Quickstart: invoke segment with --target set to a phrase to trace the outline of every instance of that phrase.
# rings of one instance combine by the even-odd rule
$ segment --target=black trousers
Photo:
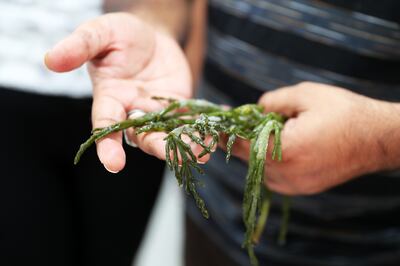
[[[164,164],[136,149],[127,148],[127,166],[121,173],[114,175],[107,172],[98,160],[94,146],[86,153],[77,167],[73,165],[74,154],[81,143],[89,136],[91,128],[90,121],[91,99],[80,100],[61,97],[47,97],[0,88],[0,261],[0,265],[11,266],[42,265],[60,266],[67,265],[126,266],[131,265],[132,259],[140,241],[159,186]]]

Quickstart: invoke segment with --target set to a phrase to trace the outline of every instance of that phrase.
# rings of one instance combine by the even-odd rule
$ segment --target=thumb
[[[81,66],[86,62],[92,59],[105,50],[109,43],[109,30],[106,26],[101,29],[102,25],[101,18],[82,25],[69,36],[54,46],[45,56],[45,63],[48,68],[56,72],[63,72],[70,71]]]
[[[263,94],[258,103],[264,107],[265,112],[275,112],[280,113],[288,117],[294,117],[299,113],[305,111],[306,107],[305,102],[305,97],[307,96],[301,94],[299,89],[295,85],[290,87],[286,87],[282,88]]]
[[[85,23],[78,27],[73,33],[57,44],[46,54],[44,60],[47,67],[51,70],[57,72],[67,72],[79,67],[88,61],[96,58],[97,57],[104,57],[107,53],[112,51],[114,42],[121,37],[118,31],[125,26],[120,24],[127,24],[127,18],[128,16],[123,13],[115,13],[101,16]],[[133,15],[128,17],[132,20]]]
[[[88,61],[105,52],[112,42],[111,37],[112,36],[107,15],[92,20],[83,24],[74,31],[73,33],[57,44],[45,55],[45,65],[51,70],[57,72],[67,72],[79,67]]]
[[[88,61],[100,54],[106,49],[110,42],[109,35],[109,28],[103,25],[103,19],[99,18],[82,25],[69,36],[54,46],[45,56],[45,65],[51,70],[57,72],[67,72],[79,67]]]

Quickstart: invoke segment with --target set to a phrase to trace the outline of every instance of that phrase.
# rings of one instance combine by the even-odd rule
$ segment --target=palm
[[[126,29],[130,27],[120,27],[120,25],[128,25],[132,24],[132,28],[135,28],[139,22],[131,16],[113,17],[110,26],[115,29],[113,41],[104,57],[92,60],[89,69],[97,93],[105,95],[120,96],[120,102],[126,111],[136,108],[148,110],[154,105],[149,105],[150,96],[164,96],[180,98],[186,98],[191,96],[191,78],[189,69],[186,59],[174,40],[166,35],[155,32],[147,28],[143,27],[136,31]],[[139,47],[136,49],[129,49],[132,47]]]

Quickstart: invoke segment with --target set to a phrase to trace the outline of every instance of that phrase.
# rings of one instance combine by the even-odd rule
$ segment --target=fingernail
[[[113,171],[108,168],[107,167],[104,163],[103,165],[108,172],[115,174],[116,174],[120,171]]]

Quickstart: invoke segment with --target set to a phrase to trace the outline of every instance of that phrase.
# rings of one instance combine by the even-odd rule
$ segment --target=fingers
[[[140,87],[140,83],[129,81],[109,80],[95,86],[94,91],[94,95],[92,109],[92,120],[93,128],[103,128],[124,120],[127,118],[127,112],[135,108],[133,102],[141,100],[141,102],[149,108],[159,109],[163,106],[151,99],[147,92]],[[125,165],[125,158],[126,156],[122,144],[122,133],[115,133],[107,136],[100,140],[96,143],[98,156],[100,160],[108,171],[115,173],[121,171]],[[140,107],[135,107],[145,111],[151,111]]]
[[[130,110],[135,109],[143,110],[144,112],[148,112],[160,110],[165,107],[165,103],[159,101],[153,100],[149,91],[142,88],[140,82],[113,80],[109,80],[97,85],[94,89],[94,96],[92,108],[92,120],[93,128],[103,128],[124,120],[127,118],[127,114]],[[122,133],[115,133],[103,138],[97,142],[97,151],[100,161],[104,164],[105,168],[111,172],[117,172],[123,169],[125,165],[125,154],[122,144]],[[146,138],[133,140],[142,150],[161,159],[165,159],[164,150],[165,143],[163,139],[164,135],[155,133],[155,135],[149,134]],[[167,95],[171,97],[178,99],[182,98],[182,96],[171,94]],[[161,93],[156,94],[162,96],[168,96]]]
[[[131,128],[127,132],[128,138],[138,145],[139,148],[143,151],[162,160],[166,159],[165,147],[166,143],[165,136],[166,138],[167,134],[163,132],[156,132],[142,133],[137,136]],[[194,155],[197,157],[198,163],[203,164],[209,160],[210,156],[209,154],[205,155],[200,158],[199,156],[203,150],[203,148],[190,140],[188,136],[182,136],[183,141],[189,144]],[[211,138],[207,137],[204,144],[209,145],[211,142]]]
[[[266,112],[275,112],[283,114],[289,117],[294,117],[299,113],[305,110],[305,100],[306,95],[302,94],[298,87],[301,85],[297,85],[297,86],[281,88],[274,91],[268,92],[263,95],[259,100],[259,104],[263,106]]]
[[[134,130],[129,130],[128,136],[133,142],[137,144],[140,149],[148,154],[152,155],[161,160],[165,160],[165,145],[166,141],[163,139],[167,136],[166,133],[162,132],[143,133],[139,135],[137,135],[132,131]]]
[[[265,185],[270,189],[275,192],[286,195],[297,195],[300,193],[296,189],[296,187],[291,184],[291,179],[285,177],[286,172],[287,163],[283,162],[279,162],[271,159],[272,154],[273,140],[270,139],[268,151],[266,160],[265,171],[266,176],[265,181]],[[250,145],[248,141],[243,140],[239,139],[234,145],[232,150],[232,154],[244,161],[248,161],[250,149]],[[221,147],[226,150],[226,147],[221,142]]]
[[[292,186],[290,178],[286,178],[285,175],[286,175],[285,166],[280,165],[279,161],[276,163],[266,165],[265,169],[265,173],[264,184],[271,190],[278,193],[286,195],[295,195],[297,194]]]
[[[265,185],[270,189],[281,194],[290,195],[297,195],[300,193],[296,189],[296,187],[291,184],[291,179],[286,177],[287,171],[288,162],[286,162],[284,157],[282,161],[277,161],[272,159],[272,152],[274,143],[273,138],[269,138],[269,144],[268,151],[266,155],[265,174],[266,176],[265,181]],[[232,149],[232,154],[242,160],[247,161],[249,160],[250,144],[248,140],[238,139],[235,143]],[[226,150],[226,138],[221,141],[220,146],[222,149]]]
[[[298,194],[287,185],[276,181],[276,180],[271,179],[267,179],[265,182],[265,184],[269,190],[273,191],[280,194],[291,196],[297,196]]]
[[[249,157],[250,148],[250,144],[249,141],[238,138],[237,138],[233,146],[232,147],[232,155],[244,161],[248,161]],[[227,149],[226,145],[228,140],[228,138],[227,136],[223,136],[220,141],[219,145],[222,149],[226,151]]]
[[[125,165],[126,161],[126,156],[121,143],[121,133],[116,133],[118,134],[113,134],[106,137],[102,139],[96,143],[97,147],[97,153],[100,160],[104,166],[109,172],[113,173],[117,173],[123,169]]]
[[[125,108],[117,98],[106,95],[95,98],[92,107],[92,122],[94,128],[100,128],[108,126],[124,120],[126,116]],[[107,136],[96,143],[97,147],[97,153],[100,160],[109,172],[116,173],[122,170],[125,165],[125,153],[122,146],[122,133],[115,133]]]
[[[158,132],[144,133],[137,135],[136,134],[133,129],[127,129],[127,137],[137,145],[141,150],[162,160],[165,160],[165,140],[166,134],[162,132]],[[146,112],[152,112],[160,110],[166,107],[164,102],[152,99],[151,94],[144,90],[139,87],[137,90],[137,97],[133,97],[131,102],[129,104],[129,110],[137,109]],[[157,96],[169,98],[179,99],[183,99],[182,95],[177,95],[172,93],[164,92],[159,92]]]
[[[232,155],[233,155],[244,161],[248,161],[249,160],[250,150],[250,141],[238,138],[237,139],[232,148]],[[274,146],[274,139],[272,135],[269,140],[268,148],[266,156],[266,164],[268,164],[281,163],[274,160],[272,158],[272,153]],[[222,149],[226,151],[227,150],[226,145],[227,141],[227,137],[225,135],[220,142],[219,145]]]
[[[100,85],[95,86],[92,108],[92,122],[93,128],[101,128],[106,127],[126,119],[130,104],[130,99],[140,96],[138,85],[132,82],[126,82],[109,80],[109,82],[104,82]],[[108,171],[115,173],[121,171],[125,165],[125,153],[122,146],[122,133],[115,133],[107,136],[100,140],[96,144],[98,157]]]

